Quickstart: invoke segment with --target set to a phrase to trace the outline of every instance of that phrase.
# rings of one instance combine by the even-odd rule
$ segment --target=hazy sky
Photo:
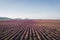
[[[15,18],[28,18],[33,19],[31,18],[36,19],[60,19],[60,1],[58,0],[0,0],[0,17],[4,17]]]

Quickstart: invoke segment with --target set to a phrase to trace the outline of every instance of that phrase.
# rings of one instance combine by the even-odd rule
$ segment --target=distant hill
[[[28,18],[23,18],[25,19],[20,18],[16,18],[13,20],[28,20]]]
[[[23,20],[20,18],[16,18],[13,20]]]
[[[28,20],[28,18],[23,19],[21,18],[16,18],[12,19],[7,17],[0,17],[0,20]]]
[[[0,17],[0,20],[10,20],[12,18],[4,17]]]

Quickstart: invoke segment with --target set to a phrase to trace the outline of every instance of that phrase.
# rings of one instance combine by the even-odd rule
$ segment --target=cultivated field
[[[60,20],[9,20],[7,21],[0,21],[0,40],[60,40]]]

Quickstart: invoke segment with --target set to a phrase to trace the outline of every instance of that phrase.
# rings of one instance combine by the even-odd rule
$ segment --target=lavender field
[[[8,20],[6,21],[0,21],[0,40],[60,40],[60,20]]]

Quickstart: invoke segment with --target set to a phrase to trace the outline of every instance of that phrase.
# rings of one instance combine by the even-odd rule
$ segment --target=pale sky
[[[15,18],[24,18],[37,19],[60,19],[60,0],[0,0],[0,17],[4,17]]]

